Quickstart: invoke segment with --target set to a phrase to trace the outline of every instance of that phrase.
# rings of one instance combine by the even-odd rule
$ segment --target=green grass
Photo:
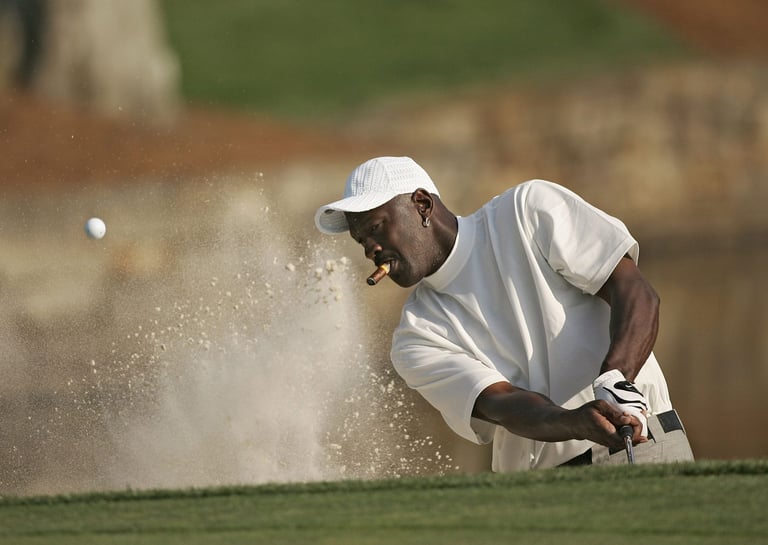
[[[255,544],[329,543],[338,544],[495,544],[503,543],[588,545],[621,543],[686,544],[768,544],[768,460],[741,462],[713,462],[678,465],[567,468],[506,475],[488,474],[373,481],[357,481],[184,490],[134,491],[68,496],[0,499],[0,542],[10,545],[39,544]]]
[[[444,92],[487,83],[578,73],[680,55],[684,48],[656,24],[619,3],[602,0],[479,0],[472,2],[456,0],[334,0],[323,2],[304,0],[228,0],[219,3],[206,0],[162,0],[170,42],[181,59],[184,95],[192,100],[261,110],[284,116],[327,117],[391,95]]]

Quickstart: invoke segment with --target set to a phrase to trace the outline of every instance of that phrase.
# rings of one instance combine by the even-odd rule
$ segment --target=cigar
[[[379,266],[366,280],[368,285],[373,286],[383,279],[390,271],[390,264],[387,262]]]

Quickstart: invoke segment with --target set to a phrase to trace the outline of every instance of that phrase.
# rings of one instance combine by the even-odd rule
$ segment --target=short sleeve
[[[639,251],[638,244],[621,221],[596,208],[568,189],[546,181],[536,180],[529,183],[528,190],[521,193],[523,214],[531,230],[532,237],[550,267],[576,287],[586,293],[595,294],[604,284],[622,257],[627,253],[637,263]]]
[[[507,381],[501,373],[473,357],[449,339],[453,333],[444,330],[445,324],[421,319],[409,311],[406,304],[401,322],[393,337],[391,356],[394,367],[409,387],[418,391],[432,406],[438,410],[449,427],[460,436],[475,443],[482,444],[490,442],[497,426],[471,417],[477,396],[491,384]]]

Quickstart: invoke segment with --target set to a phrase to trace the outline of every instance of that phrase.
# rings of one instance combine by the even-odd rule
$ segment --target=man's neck
[[[435,270],[439,269],[445,262],[455,246],[458,234],[458,218],[452,213],[446,210],[445,217],[440,219],[439,223],[435,226],[439,229],[436,235],[437,248],[438,246],[437,266]]]

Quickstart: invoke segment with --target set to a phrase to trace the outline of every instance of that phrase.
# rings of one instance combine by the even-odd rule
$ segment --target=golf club
[[[630,425],[625,425],[620,427],[619,432],[620,436],[624,438],[625,445],[627,454],[628,463],[634,466],[635,462],[634,451],[632,441],[633,429]]]

